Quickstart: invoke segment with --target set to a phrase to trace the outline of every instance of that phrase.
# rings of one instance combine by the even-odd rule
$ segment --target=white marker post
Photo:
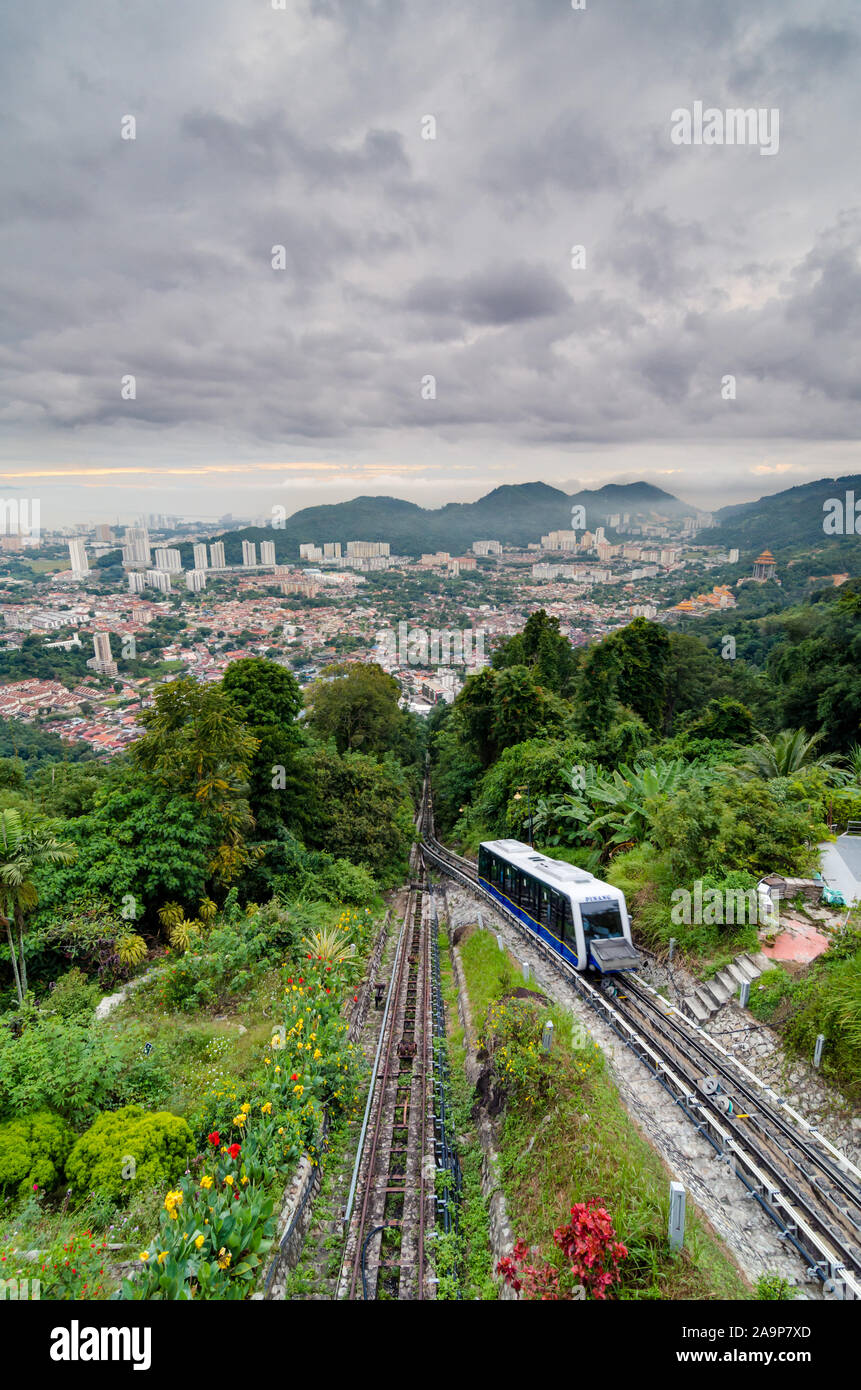
[[[671,1250],[678,1250],[682,1248],[684,1242],[686,1193],[683,1184],[672,1180],[670,1187],[670,1206],[668,1232],[669,1245]]]

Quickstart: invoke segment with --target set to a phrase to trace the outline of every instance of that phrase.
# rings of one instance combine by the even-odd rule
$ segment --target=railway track
[[[422,883],[412,883],[394,957],[377,1053],[372,1071],[356,1169],[344,1219],[349,1226],[337,1297],[353,1300],[422,1300],[428,1296],[427,1237],[433,1220],[434,1204],[430,911]]]
[[[484,898],[590,1007],[604,1019],[658,1080],[780,1229],[783,1238],[804,1259],[809,1276],[819,1278],[830,1295],[853,1300],[861,1299],[861,1172],[768,1086],[637,976],[604,977],[599,985],[567,964],[479,883],[475,864],[443,846],[434,835],[431,795],[426,782],[418,823],[424,860]]]

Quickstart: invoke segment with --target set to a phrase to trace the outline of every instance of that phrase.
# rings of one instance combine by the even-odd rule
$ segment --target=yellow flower
[[[217,1264],[220,1269],[225,1270],[228,1268],[231,1262],[231,1256],[230,1252],[226,1251],[225,1247],[220,1247]]]
[[[305,1087],[301,1084],[297,1084],[293,1089],[294,1094],[298,1095],[300,1098],[302,1095]]]
[[[278,1050],[281,1045],[281,1041],[279,1035],[274,1035],[271,1040],[270,1047],[271,1045],[272,1050]]]
[[[313,1059],[316,1060],[322,1056],[322,1052],[319,1048],[315,1048],[313,1055]]]
[[[279,1135],[283,1135],[284,1131],[283,1127],[279,1127],[278,1132]]]
[[[165,1250],[160,1252],[157,1258],[159,1264],[163,1264],[168,1257],[169,1252]]]
[[[139,1255],[139,1259],[145,1262],[149,1260],[150,1256],[149,1251],[142,1251]]]
[[[225,1183],[232,1186],[234,1182],[234,1178],[233,1175],[226,1175],[224,1179]]]
[[[211,1188],[213,1184],[213,1179],[210,1175],[205,1175],[201,1180],[200,1186],[205,1189]]]
[[[249,1180],[246,1174],[241,1179],[241,1183],[243,1186],[248,1184]]]
[[[267,1057],[268,1058],[264,1058],[264,1064],[268,1066],[271,1065],[271,1059]]]
[[[233,1124],[239,1127],[244,1126],[247,1117],[243,1112],[233,1118]]]
[[[250,1113],[251,1107],[250,1103],[246,1102],[240,1108],[242,1113],[246,1115]]]
[[[272,1103],[268,1101],[261,1106],[261,1113],[266,1114],[270,1114],[272,1110]]]
[[[281,1069],[280,1066],[276,1066],[275,1069],[275,1074],[280,1074]]]
[[[205,1237],[201,1233],[195,1240],[195,1245],[198,1250],[203,1246]]]

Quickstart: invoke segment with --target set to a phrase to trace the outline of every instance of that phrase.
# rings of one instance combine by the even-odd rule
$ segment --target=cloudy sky
[[[497,483],[540,479],[567,487],[646,478],[704,507],[761,495],[813,477],[860,471],[861,395],[858,128],[861,111],[861,5],[847,0],[585,0],[435,0],[251,0],[28,0],[0,17],[0,304],[0,493],[41,498],[43,526],[145,513],[258,515],[371,492],[406,497],[428,506],[475,498]],[[714,107],[779,111],[779,147],[674,144],[673,111]],[[134,377],[135,399],[122,398],[125,377]]]

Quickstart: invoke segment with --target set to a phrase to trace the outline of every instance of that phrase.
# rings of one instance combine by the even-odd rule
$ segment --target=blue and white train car
[[[592,969],[604,974],[634,969],[642,962],[632,943],[631,927],[623,892],[600,880],[587,871],[560,860],[550,858],[518,840],[483,841],[479,848],[478,869],[480,883],[490,894],[578,971]]]

